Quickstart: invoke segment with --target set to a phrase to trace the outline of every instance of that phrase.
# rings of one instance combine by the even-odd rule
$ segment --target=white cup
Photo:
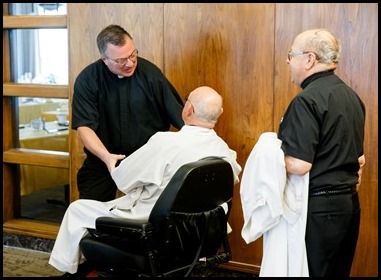
[[[67,122],[67,118],[68,114],[67,112],[58,112],[57,115],[57,120],[59,124],[65,124]]]

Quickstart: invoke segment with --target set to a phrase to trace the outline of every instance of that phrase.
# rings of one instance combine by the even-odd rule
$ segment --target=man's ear
[[[105,56],[101,56],[101,60],[107,65],[107,61],[106,63],[107,59]]]
[[[188,117],[192,115],[193,113],[193,108],[194,107],[190,106],[185,105],[184,112],[186,117]]]
[[[310,53],[309,52],[308,57],[306,68],[307,69],[309,70],[316,65],[318,61],[317,62],[317,58],[315,54],[314,53]]]

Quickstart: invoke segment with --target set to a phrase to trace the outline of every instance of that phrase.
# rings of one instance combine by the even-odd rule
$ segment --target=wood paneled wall
[[[261,133],[268,131],[277,131],[280,120],[288,104],[300,89],[291,83],[286,60],[286,55],[296,35],[307,28],[324,27],[334,32],[342,41],[343,51],[337,74],[356,90],[365,103],[367,110],[365,144],[365,151],[367,158],[360,194],[362,217],[359,241],[351,276],[378,276],[378,81],[378,4],[371,3],[365,4],[270,4],[251,3],[233,4],[198,4],[182,3],[172,4],[132,3],[120,4],[68,3],[69,54],[70,72],[69,84],[72,86],[77,75],[85,66],[100,57],[96,45],[96,36],[104,26],[113,23],[122,25],[133,36],[140,55],[158,64],[183,97],[197,86],[208,85],[216,89],[224,98],[224,112],[215,128],[219,135],[226,140],[230,147],[237,151],[239,164],[244,167],[247,158]],[[235,189],[232,213],[229,221],[233,229],[229,237],[234,257],[229,267],[243,270],[258,271],[262,256],[262,239],[247,245],[241,237],[243,218],[238,184]],[[73,132],[71,142],[71,179],[72,199],[76,199],[76,173],[84,158],[81,143]]]

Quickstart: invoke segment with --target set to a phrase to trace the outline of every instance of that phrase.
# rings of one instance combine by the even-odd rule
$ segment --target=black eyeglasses
[[[189,98],[189,95],[186,95],[184,99],[187,103],[187,101],[191,104],[193,112],[194,114],[195,112],[193,104]]]
[[[307,51],[292,53],[294,52],[289,51],[287,55],[288,60],[290,61],[293,58],[291,57],[303,55],[311,53],[315,54],[317,60],[319,60],[319,56],[315,53],[311,51]]]
[[[133,62],[135,62],[137,58],[138,54],[138,50],[136,48],[129,56],[125,58],[113,59],[107,57],[107,59],[108,59],[116,63],[121,67],[123,67],[128,61],[129,60]]]

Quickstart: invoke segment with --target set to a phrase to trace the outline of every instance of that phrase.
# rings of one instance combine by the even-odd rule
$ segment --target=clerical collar
[[[301,87],[303,89],[305,89],[309,83],[310,84],[313,81],[321,77],[328,76],[328,75],[332,75],[334,74],[334,70],[330,69],[332,70],[328,70],[320,72],[315,73],[312,75],[308,77],[302,82]]]

